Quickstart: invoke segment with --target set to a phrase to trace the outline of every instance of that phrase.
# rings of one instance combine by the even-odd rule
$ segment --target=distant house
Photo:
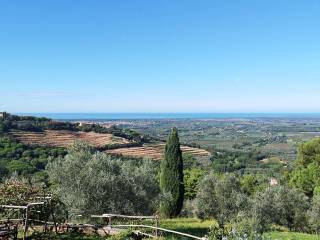
[[[85,126],[89,126],[92,124],[85,122],[78,122],[78,126],[81,127]]]
[[[0,112],[0,118],[4,118],[8,115],[7,114],[6,112]]]

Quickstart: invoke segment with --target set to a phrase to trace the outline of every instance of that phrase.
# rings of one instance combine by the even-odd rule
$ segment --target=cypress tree
[[[183,205],[184,197],[183,169],[183,165],[182,152],[180,146],[177,128],[173,128],[171,134],[168,139],[165,147],[165,151],[164,158],[161,162],[160,183],[160,187],[162,195],[162,199],[160,205],[160,214],[165,217],[176,217],[181,211]]]

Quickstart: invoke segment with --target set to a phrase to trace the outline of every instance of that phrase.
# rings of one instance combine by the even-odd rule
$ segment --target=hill
[[[121,154],[126,156],[139,157],[149,157],[153,159],[161,159],[164,148],[164,143],[157,139],[151,138],[147,135],[143,135],[133,130],[120,128],[113,125],[107,127],[97,124],[89,124],[75,123],[60,121],[56,121],[46,118],[40,118],[29,116],[18,116],[5,113],[2,117],[0,123],[0,134],[12,137],[15,140],[23,144],[33,146],[58,147],[67,147],[77,140],[84,141],[93,147],[111,154]],[[196,156],[208,156],[210,153],[202,149],[186,146],[182,146],[182,150],[186,153]]]
[[[87,142],[91,146],[97,148],[103,148],[103,147],[117,144],[119,146],[130,144],[135,142],[124,138],[115,136],[111,134],[78,131],[62,130],[46,130],[39,132],[31,131],[27,131],[11,130],[10,133],[13,137],[24,144],[28,145],[32,145],[58,147],[66,147],[72,144],[74,141],[79,140]]]

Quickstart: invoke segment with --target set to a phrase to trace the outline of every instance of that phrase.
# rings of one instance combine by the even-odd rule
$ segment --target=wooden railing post
[[[58,233],[56,220],[55,217],[54,213],[52,211],[51,215],[52,215],[54,226],[56,235]]]
[[[155,226],[156,224],[155,228],[156,227],[155,231],[155,235],[157,239],[158,237],[158,216],[156,216],[155,221]]]
[[[23,239],[24,240],[26,239],[26,235],[28,227],[28,217],[29,205],[27,205],[25,215],[25,222],[24,226]]]

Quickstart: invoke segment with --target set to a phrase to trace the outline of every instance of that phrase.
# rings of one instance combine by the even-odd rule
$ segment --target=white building
[[[3,118],[7,116],[7,113],[5,112],[0,112],[0,118]]]

